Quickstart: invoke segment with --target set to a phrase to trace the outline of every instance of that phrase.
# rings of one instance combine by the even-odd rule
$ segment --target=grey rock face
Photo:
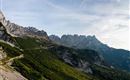
[[[61,44],[61,40],[58,36],[54,35],[50,35],[49,38],[49,39],[58,44]]]
[[[62,45],[69,47],[71,47],[79,49],[87,49],[85,48],[89,49],[94,48],[96,49],[101,47],[108,48],[106,46],[108,45],[103,44],[105,46],[102,46],[102,44],[95,36],[87,36],[87,37],[83,35],[64,35],[60,38],[57,37],[59,36],[51,35],[49,38],[53,41]]]
[[[78,59],[74,58],[74,55],[73,54],[68,52],[64,52],[63,55],[59,55],[60,58],[64,60],[64,62],[65,62],[70,65],[84,72],[88,73],[92,73],[92,71],[90,67],[90,63],[86,61],[81,60],[83,59],[80,59],[76,58]]]
[[[42,30],[39,30],[33,27],[23,27],[16,24],[9,22],[11,21],[6,20],[2,12],[0,12],[0,20],[1,24],[5,27],[8,33],[13,36],[26,37],[24,36],[35,37],[42,39],[49,40],[48,36],[46,32]]]
[[[56,51],[57,56],[66,63],[78,69],[79,70],[80,70],[87,73],[91,73],[92,75],[93,71],[91,69],[91,65],[98,63],[100,65],[102,65],[102,61],[99,56],[98,53],[94,52],[96,51],[90,50],[77,50],[69,48],[62,46],[56,46],[58,47],[50,48],[51,51],[52,49],[52,52]]]
[[[14,45],[14,41],[12,37],[7,31],[6,29],[0,21],[0,39],[5,41],[8,42],[13,43]]]

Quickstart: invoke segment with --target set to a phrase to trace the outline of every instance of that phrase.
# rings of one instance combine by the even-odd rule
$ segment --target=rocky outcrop
[[[2,24],[0,21],[0,39],[11,43],[14,43],[13,37],[8,33],[7,33],[6,29]]]
[[[76,68],[81,71],[92,74],[93,72],[91,69],[91,65],[95,64],[101,66],[103,65],[103,61],[98,54],[98,53],[92,50],[78,50],[72,49],[62,46],[58,46],[56,47],[51,48],[49,49],[53,52],[56,52],[57,56],[66,63]]]
[[[14,44],[15,42],[12,36],[8,31],[5,26],[4,21],[5,23],[5,18],[2,13],[1,11],[0,13],[0,39],[4,41],[9,42]]]
[[[49,40],[48,36],[46,32],[42,30],[39,30],[33,27],[23,27],[18,25],[14,23],[9,22],[11,21],[6,20],[2,12],[0,12],[0,21],[1,25],[3,25],[6,29],[7,32],[12,36],[18,37],[16,36],[21,37],[26,37],[24,36],[34,37],[42,39]]]

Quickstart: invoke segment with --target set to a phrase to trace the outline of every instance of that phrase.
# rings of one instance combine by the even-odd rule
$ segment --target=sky
[[[48,34],[49,35],[54,34],[60,36],[64,34],[70,34],[89,35],[94,35],[102,42],[112,47],[117,48],[121,48],[125,49],[130,50],[130,24],[129,26],[130,21],[129,8],[130,8],[129,4],[129,0],[1,0],[1,4],[0,5],[3,12],[7,19],[14,23],[27,27],[28,26],[32,26],[37,28],[41,30],[45,30]]]

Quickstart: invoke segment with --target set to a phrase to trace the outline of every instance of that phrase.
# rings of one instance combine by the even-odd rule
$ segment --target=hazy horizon
[[[24,26],[32,26],[37,28],[41,30],[41,29],[46,31],[49,35],[54,34],[60,36],[64,34],[69,34],[88,35],[94,35],[102,42],[109,45],[110,46],[116,48],[121,48],[123,49],[130,50],[130,44],[129,39],[130,41],[129,33],[130,35],[129,26],[130,19],[129,14],[129,0],[21,0],[23,1],[14,0],[8,1],[10,0],[2,0],[2,10],[7,19],[19,25]]]

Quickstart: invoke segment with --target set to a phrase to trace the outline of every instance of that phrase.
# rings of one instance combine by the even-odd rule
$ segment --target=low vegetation
[[[25,77],[30,80],[130,80],[130,75],[124,72],[116,71],[113,69],[106,68],[99,66],[96,65],[92,66],[92,68],[94,72],[94,74],[88,74],[80,71],[69,65],[65,63],[61,60],[59,59],[55,53],[50,50],[44,47],[52,46],[54,47],[57,45],[50,43],[46,42],[46,41],[33,38],[25,37],[27,38],[16,38],[16,40],[18,44],[18,48],[7,45],[8,44],[0,43],[0,44],[8,54],[8,56],[12,57],[16,56],[20,54],[24,54],[24,58],[19,59],[15,59],[12,65],[14,68],[15,69],[19,72]],[[19,48],[20,48],[24,51],[21,51]],[[74,49],[69,49],[72,50]]]

